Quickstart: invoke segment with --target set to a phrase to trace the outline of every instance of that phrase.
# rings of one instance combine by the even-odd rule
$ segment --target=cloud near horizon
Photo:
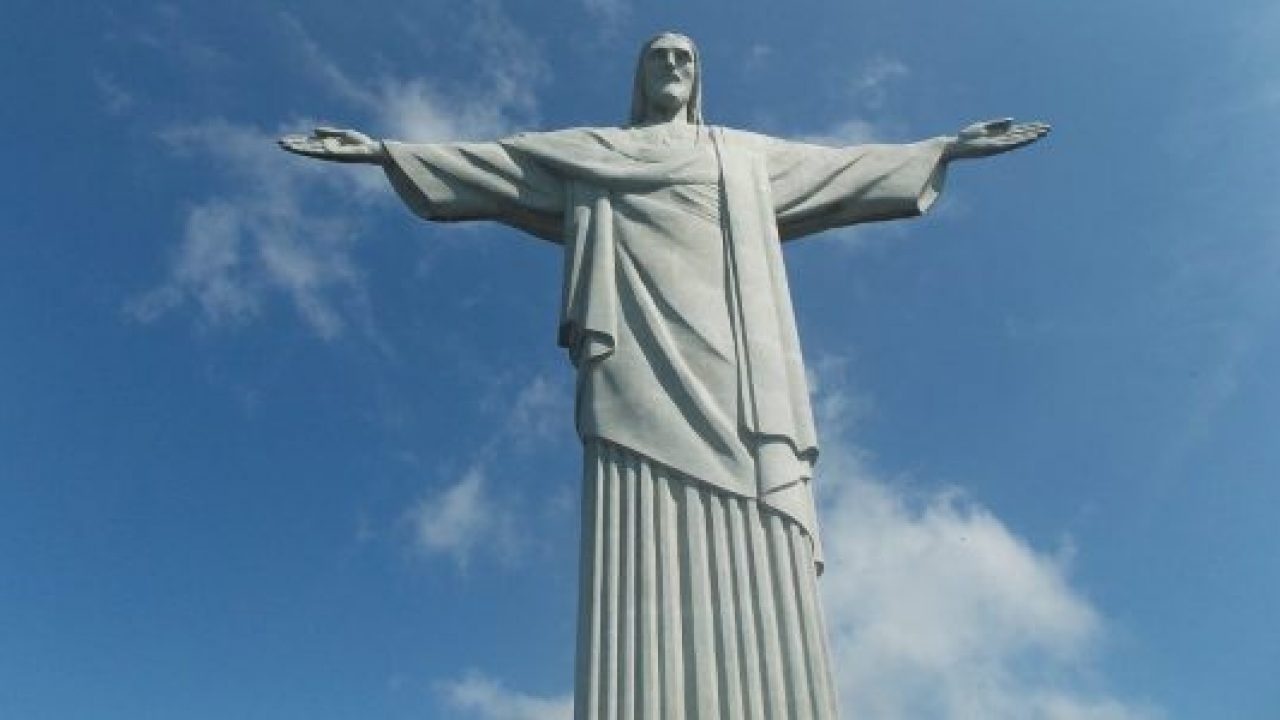
[[[1154,720],[1163,716],[1157,709],[1111,696],[1099,685],[1100,653],[1107,640],[1107,625],[1095,607],[1069,582],[1070,560],[1075,550],[1068,544],[1052,552],[1039,551],[963,491],[884,480],[870,466],[869,453],[851,441],[858,410],[868,407],[843,376],[843,363],[829,359],[815,372],[815,406],[825,442],[819,470],[820,510],[827,565],[821,584],[837,682],[845,716],[900,719],[1009,720]]]
[[[463,717],[479,720],[571,720],[573,713],[573,703],[571,695],[543,698],[507,689],[501,682],[480,674],[473,673],[459,680],[445,681],[439,686],[442,699],[451,709],[463,713]]]

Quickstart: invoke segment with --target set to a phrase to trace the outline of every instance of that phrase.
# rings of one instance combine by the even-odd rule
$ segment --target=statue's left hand
[[[1010,118],[973,123],[962,130],[957,137],[950,139],[945,155],[946,159],[964,159],[985,157],[1010,151],[1030,144],[1038,140],[1049,132],[1050,125],[1040,122],[1016,123]]]
[[[386,154],[381,143],[360,132],[354,130],[319,127],[310,136],[294,135],[286,136],[278,140],[278,145],[285,150],[299,155],[338,162],[378,164],[382,162]]]

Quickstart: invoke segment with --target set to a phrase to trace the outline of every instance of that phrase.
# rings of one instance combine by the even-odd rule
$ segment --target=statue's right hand
[[[377,164],[383,162],[385,151],[381,143],[355,130],[319,127],[310,136],[296,135],[289,135],[278,140],[278,145],[285,150],[299,155],[338,162],[365,163]]]

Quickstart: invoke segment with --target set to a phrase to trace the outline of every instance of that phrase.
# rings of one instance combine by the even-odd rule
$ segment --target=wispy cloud
[[[1223,13],[1223,19],[1234,31],[1228,41],[1222,42],[1213,62],[1199,63],[1196,71],[1183,80],[1182,104],[1175,112],[1153,124],[1152,134],[1171,155],[1198,164],[1193,171],[1199,175],[1215,169],[1234,168],[1228,157],[1242,148],[1259,157],[1273,157],[1280,143],[1273,130],[1280,117],[1280,80],[1275,71],[1280,55],[1280,8],[1260,5]]]
[[[500,682],[482,675],[472,674],[460,680],[448,681],[440,685],[443,701],[455,712],[463,713],[462,717],[478,720],[569,720],[573,715],[573,705],[571,696],[549,697],[537,697],[508,689]]]
[[[755,68],[762,65],[773,57],[775,53],[774,47],[767,43],[757,42],[749,46],[746,52],[746,58],[744,64],[745,68]]]
[[[1280,150],[1280,140],[1274,130],[1280,120],[1280,80],[1274,70],[1280,60],[1280,7],[1254,8],[1223,15],[1235,32],[1213,63],[1200,65],[1187,79],[1183,103],[1153,127],[1153,136],[1176,163],[1169,172],[1194,179],[1178,196],[1207,208],[1164,232],[1161,242],[1172,265],[1155,286],[1152,327],[1164,329],[1163,349],[1183,368],[1180,392],[1171,395],[1181,403],[1179,424],[1163,437],[1165,447],[1149,477],[1152,482],[1170,482],[1185,476],[1189,457],[1202,451],[1228,427],[1223,421],[1234,404],[1248,397],[1259,374],[1259,357],[1275,344],[1280,325],[1280,219],[1268,183],[1244,178],[1258,178]]]
[[[1259,226],[1266,229],[1257,234],[1238,237],[1226,247],[1218,230],[1183,233],[1169,238],[1169,254],[1174,265],[1155,293],[1154,326],[1165,328],[1167,343],[1180,350],[1180,357],[1194,369],[1182,380],[1180,421],[1164,437],[1164,447],[1151,478],[1175,479],[1183,475],[1189,455],[1203,448],[1221,429],[1222,419],[1232,404],[1248,392],[1257,375],[1257,359],[1269,343],[1274,343],[1280,330],[1280,288],[1274,280],[1280,273],[1280,212],[1269,208],[1260,212]]]
[[[109,115],[121,115],[132,109],[135,103],[135,97],[120,82],[114,75],[100,70],[94,70],[91,75],[104,109]]]
[[[277,296],[287,298],[303,322],[320,337],[331,340],[342,332],[349,316],[366,305],[362,276],[349,254],[355,239],[354,225],[342,215],[324,209],[317,197],[337,197],[348,203],[367,203],[372,197],[352,173],[319,173],[318,168],[297,162],[275,148],[273,136],[252,127],[214,120],[168,130],[162,138],[172,152],[207,162],[224,176],[226,191],[195,203],[187,209],[181,238],[170,260],[168,277],[161,285],[126,302],[126,312],[135,319],[146,323],[187,304],[195,305],[204,321],[215,326],[239,325],[257,318],[265,304]]]
[[[505,423],[505,436],[516,444],[524,446],[553,439],[566,425],[566,418],[571,418],[573,411],[572,397],[564,383],[558,382],[545,374],[537,374],[518,391]]]
[[[441,490],[421,497],[409,512],[408,517],[413,529],[413,545],[422,553],[430,555],[439,554],[449,556],[462,568],[466,568],[477,550],[508,559],[514,551],[513,517],[508,508],[491,494],[484,468],[479,465],[472,465],[457,482]]]
[[[880,54],[863,63],[849,83],[849,97],[853,100],[850,115],[824,129],[801,136],[801,140],[823,145],[842,146],[881,142],[907,129],[900,125],[883,119],[880,112],[886,104],[892,83],[911,74],[908,67],[901,61]]]
[[[167,277],[154,288],[127,301],[125,312],[137,321],[150,322],[185,306],[195,307],[204,324],[223,327],[243,325],[255,320],[278,298],[287,299],[303,322],[320,338],[336,339],[355,321],[372,329],[361,269],[352,252],[359,235],[360,219],[377,202],[392,197],[384,178],[373,168],[333,167],[287,155],[273,145],[277,136],[314,126],[315,122],[295,121],[275,132],[222,119],[207,119],[172,127],[161,135],[166,146],[175,153],[210,162],[221,176],[222,191],[196,201],[186,210],[182,233],[169,262]],[[357,113],[372,118],[374,133],[423,142],[500,136],[537,112],[533,89],[547,71],[535,45],[509,22],[496,3],[479,3],[469,41],[484,60],[483,82],[469,84],[467,92],[443,92],[427,79],[384,76],[367,80],[353,78],[323,52],[295,18],[282,16],[294,44],[319,87]],[[98,83],[109,104],[127,102],[104,75]],[[182,20],[178,16],[165,19],[170,25]]]
[[[1070,545],[1048,552],[1034,548],[981,505],[958,490],[925,490],[883,480],[870,467],[869,454],[848,439],[856,416],[850,409],[866,407],[842,377],[839,363],[828,363],[816,372],[822,388],[815,397],[826,444],[819,468],[823,526],[828,565],[822,584],[844,714],[850,717],[1013,719],[1033,718],[1134,720],[1161,717],[1157,709],[1116,698],[1095,687],[1098,653],[1108,633],[1097,609],[1070,583]]]
[[[498,0],[480,0],[475,4],[476,14],[467,37],[479,54],[488,89],[486,93],[493,103],[526,117],[535,117],[538,108],[536,89],[550,78],[550,71],[538,43],[507,16]]]
[[[389,75],[366,79],[352,77],[320,47],[297,18],[287,14],[280,16],[298,53],[315,82],[332,95],[373,120],[371,131],[389,138],[423,142],[493,138],[511,132],[521,122],[537,116],[536,89],[550,73],[537,45],[514,25],[495,2],[476,3],[475,16],[467,36],[472,51],[479,59],[480,76],[465,84],[465,90],[446,90],[442,84],[426,77],[400,77]]]
[[[877,110],[883,107],[888,96],[888,86],[893,82],[911,75],[908,66],[900,60],[879,54],[863,63],[849,85],[854,99],[869,110]]]
[[[626,0],[579,0],[589,16],[596,21],[598,29],[605,34],[611,36],[615,34],[622,24],[629,16],[631,12],[631,4]]]
[[[236,63],[234,56],[216,47],[192,30],[197,25],[184,9],[173,3],[155,3],[146,7],[136,14],[119,14],[110,8],[104,8],[107,25],[105,39],[112,43],[149,49],[163,58],[165,62],[179,64],[189,71],[200,73],[210,73],[224,70]]]
[[[512,393],[502,393],[509,399],[501,409],[493,433],[473,450],[465,470],[458,479],[440,486],[438,481],[415,501],[405,514],[412,531],[412,547],[424,555],[449,557],[463,570],[475,559],[482,556],[510,564],[524,552],[533,529],[529,526],[527,500],[509,492],[490,478],[489,468],[505,468],[517,465],[521,456],[539,447],[553,446],[560,439],[573,410],[568,384],[544,374],[536,374]],[[552,493],[543,502],[553,505],[561,504]]]

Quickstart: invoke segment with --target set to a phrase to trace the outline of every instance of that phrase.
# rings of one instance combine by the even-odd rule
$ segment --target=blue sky
[[[555,247],[492,225],[428,226],[407,213],[376,170],[309,163],[275,150],[270,139],[323,122],[414,141],[496,137],[513,131],[617,123],[625,116],[635,48],[655,30],[681,28],[701,43],[709,121],[786,136],[844,142],[917,140],[1005,114],[1055,124],[1048,141],[1014,155],[955,167],[937,210],[922,220],[829,233],[792,245],[786,253],[823,436],[822,507],[830,564],[823,585],[845,711],[867,718],[1280,718],[1276,608],[1280,603],[1280,488],[1280,208],[1271,197],[1280,180],[1280,13],[1272,3],[911,3],[425,2],[315,2],[84,5],[16,3],[0,43],[8,101],[0,105],[8,162],[0,220],[0,584],[0,717],[17,719],[452,718],[547,720],[566,717],[572,669],[579,450],[570,422],[572,376],[554,344],[560,262]]]

